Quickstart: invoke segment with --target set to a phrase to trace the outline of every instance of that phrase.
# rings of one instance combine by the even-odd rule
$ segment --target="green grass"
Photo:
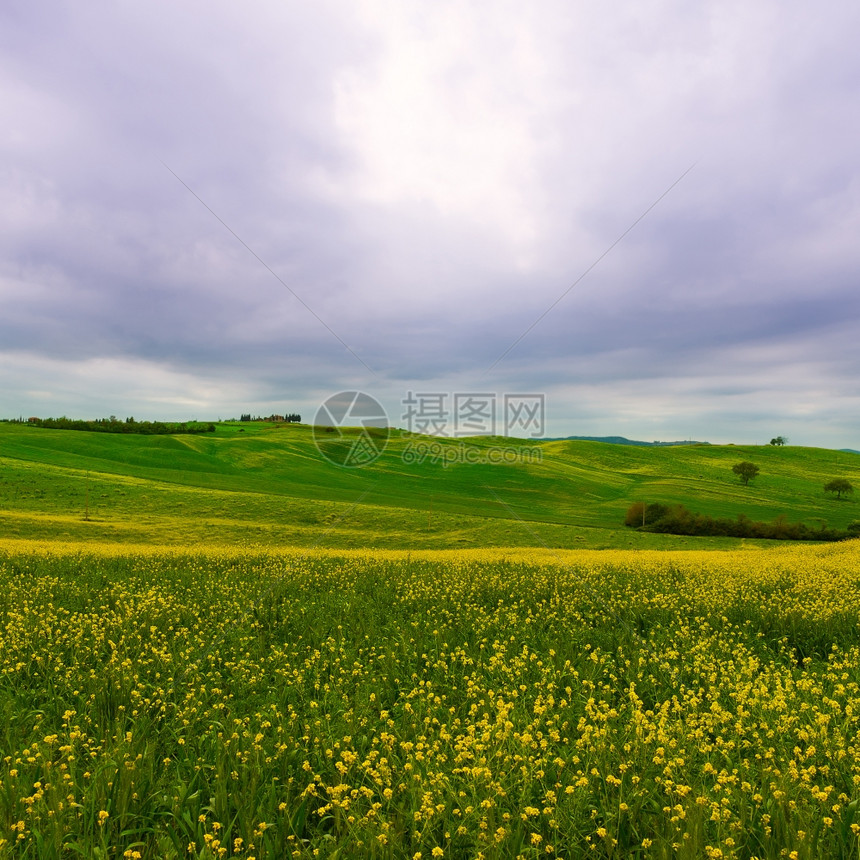
[[[423,440],[452,457],[462,444],[484,458],[492,448],[525,448],[540,455],[540,462],[506,464],[425,462],[405,463],[402,455],[416,441],[395,431],[382,458],[363,469],[340,469],[319,456],[309,426],[219,423],[215,433],[201,436],[132,436],[52,430],[0,423],[0,528],[5,536],[78,540],[93,538],[124,542],[184,543],[188,541],[345,546],[451,546],[524,545],[611,547],[712,546],[712,539],[682,539],[643,535],[622,527],[624,513],[632,501],[682,503],[695,512],[732,518],[742,513],[755,520],[825,521],[837,529],[860,517],[855,501],[837,501],[822,492],[826,480],[844,476],[860,488],[860,456],[821,449],[725,446],[642,448],[591,442],[538,442],[485,437],[463,440]],[[742,486],[730,467],[744,458],[757,463],[762,472],[749,487]]]

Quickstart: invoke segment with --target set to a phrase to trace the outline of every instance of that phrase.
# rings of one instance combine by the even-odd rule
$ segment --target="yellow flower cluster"
[[[69,844],[86,853],[128,857],[326,857],[500,857],[656,856],[717,857],[855,856],[860,848],[860,551],[848,544],[721,552],[355,552],[244,550],[114,552],[101,546],[5,546],[0,562],[0,856],[61,857]]]

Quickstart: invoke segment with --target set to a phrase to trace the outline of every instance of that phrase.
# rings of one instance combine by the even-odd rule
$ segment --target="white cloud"
[[[363,202],[389,207],[429,203],[438,215],[456,223],[493,225],[522,266],[530,261],[539,232],[542,189],[538,186],[535,165],[541,147],[536,128],[547,109],[545,94],[545,65],[525,21],[518,14],[488,15],[480,5],[449,2],[435,4],[431,14],[426,6],[411,3],[367,2],[359,4],[362,22],[380,43],[373,61],[341,70],[335,77],[335,118],[344,143],[352,149],[357,164],[350,190]]]

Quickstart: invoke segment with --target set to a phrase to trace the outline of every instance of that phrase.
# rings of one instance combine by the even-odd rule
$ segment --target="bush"
[[[816,530],[802,523],[788,523],[784,515],[770,523],[751,520],[742,513],[734,520],[693,513],[681,504],[670,506],[658,504],[650,505],[645,508],[645,526],[641,525],[643,505],[640,501],[629,508],[625,520],[625,525],[649,532],[693,536],[710,536],[782,540],[837,541],[860,536],[860,522],[853,523],[844,531],[829,528],[824,522]]]
[[[632,527],[646,525],[652,525],[663,519],[669,511],[668,506],[658,503],[653,503],[646,506],[643,502],[635,502],[629,507],[625,517],[625,525]]]
[[[644,525],[644,518],[645,506],[643,502],[636,502],[631,504],[627,511],[624,522],[625,526],[632,527]]]

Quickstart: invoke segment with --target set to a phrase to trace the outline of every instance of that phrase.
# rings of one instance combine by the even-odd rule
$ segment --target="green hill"
[[[270,544],[437,547],[494,545],[659,547],[728,546],[739,542],[726,539],[687,539],[640,534],[621,525],[628,506],[634,501],[682,503],[695,512],[733,518],[742,513],[755,520],[787,519],[842,528],[860,516],[857,502],[828,498],[822,487],[832,477],[844,477],[860,488],[860,455],[821,449],[701,445],[661,447],[621,446],[589,441],[530,441],[485,437],[460,440],[419,439],[394,431],[382,458],[362,469],[342,469],[321,458],[307,425],[218,423],[215,432],[199,436],[143,436],[52,430],[0,422],[0,535],[7,537],[166,543],[251,541]],[[762,472],[749,487],[742,486],[730,468],[742,459],[755,462]],[[425,446],[424,462],[415,461],[416,443]]]

